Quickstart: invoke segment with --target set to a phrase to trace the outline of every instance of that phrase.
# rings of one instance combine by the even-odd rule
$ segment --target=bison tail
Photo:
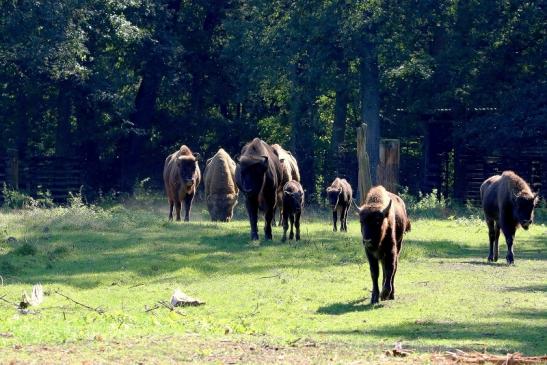
[[[407,223],[405,228],[405,232],[410,232],[411,230],[411,224],[410,220],[407,220]]]

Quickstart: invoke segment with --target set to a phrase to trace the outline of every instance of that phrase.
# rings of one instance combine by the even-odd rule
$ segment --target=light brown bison
[[[283,172],[282,179],[278,192],[278,196],[277,207],[275,207],[279,209],[279,219],[280,225],[282,220],[283,202],[283,188],[288,181],[294,180],[300,183],[300,174],[297,161],[293,155],[288,151],[284,149],[278,144],[273,144],[272,147],[274,151],[278,157],[282,165]],[[274,217],[274,226],[275,224],[275,215]]]
[[[246,206],[251,227],[251,239],[258,240],[258,230],[257,226],[258,214],[259,209],[265,213],[265,239],[272,239],[272,230],[271,225],[277,198],[277,194],[282,178],[282,166],[272,147],[260,139],[256,138],[242,148],[239,160],[236,169],[236,182],[238,187],[246,195]]]
[[[346,179],[341,179],[337,177],[326,190],[328,200],[332,210],[333,227],[333,231],[337,232],[337,215],[340,214],[340,231],[347,231],[347,216],[352,200],[352,188]]]
[[[204,173],[205,197],[208,210],[213,221],[231,221],[233,214],[233,210],[237,202],[239,190],[236,185],[235,176],[236,165],[226,151],[221,148],[214,156],[207,161]]]
[[[377,303],[379,299],[383,300],[394,299],[394,278],[397,270],[399,254],[401,250],[404,233],[410,230],[410,222],[407,216],[405,204],[399,196],[389,192],[382,186],[376,186],[369,191],[366,197],[365,204],[359,208],[359,213],[361,228],[362,240],[369,263],[373,286],[371,304]],[[383,271],[383,288],[380,294],[378,283],[380,261]]]
[[[180,222],[181,218],[180,214],[182,203],[184,201],[185,211],[185,221],[189,221],[192,202],[200,182],[201,178],[201,173],[198,164],[198,154],[191,151],[186,145],[182,145],[179,150],[171,154],[166,158],[164,166],[163,175],[165,187],[170,206],[169,211],[169,220],[173,220],[173,206],[176,210],[176,220]]]
[[[516,229],[521,226],[526,230],[528,229],[533,220],[533,211],[538,201],[538,194],[534,194],[527,183],[520,177],[512,171],[505,171],[500,175],[495,175],[485,180],[480,187],[480,193],[482,205],[489,231],[489,251],[488,262],[497,261],[499,252],[498,243],[501,229],[505,237],[507,248],[506,259],[509,265],[514,263],[514,257],[513,246]]]
[[[300,240],[300,219],[304,203],[304,191],[300,183],[294,180],[291,180],[284,185],[283,192],[283,215],[282,219],[283,231],[283,236],[282,241],[286,241],[287,232],[290,219],[290,232],[289,239],[292,240],[294,236],[293,231],[293,224],[296,229],[296,241]]]

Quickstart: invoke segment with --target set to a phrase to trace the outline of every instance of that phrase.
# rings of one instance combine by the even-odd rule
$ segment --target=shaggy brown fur
[[[170,206],[169,211],[169,220],[173,220],[173,207],[176,207],[176,220],[180,222],[181,218],[180,213],[183,201],[185,208],[185,221],[189,221],[192,202],[200,182],[201,178],[201,173],[197,162],[198,155],[193,153],[185,144],[179,150],[169,155],[166,159],[164,165],[163,176],[165,188]]]
[[[274,144],[271,146],[278,157],[281,163],[283,171],[281,185],[280,183],[280,188],[278,191],[278,202],[276,207],[279,208],[279,219],[280,225],[282,220],[283,200],[283,188],[288,181],[294,180],[300,183],[300,174],[297,161],[292,154],[288,151],[284,149],[278,144]],[[273,224],[275,225],[275,213],[274,218]]]
[[[332,209],[333,231],[337,232],[337,216],[340,215],[340,231],[347,231],[347,216],[352,200],[352,188],[346,179],[341,179],[337,177],[332,183],[331,186],[326,189],[327,197]]]
[[[205,197],[209,213],[213,221],[231,221],[233,214],[233,210],[237,202],[239,190],[236,185],[235,176],[236,165],[226,151],[221,148],[212,158],[207,161],[204,173]]]
[[[371,303],[377,303],[379,299],[383,300],[394,299],[394,278],[397,270],[398,260],[402,245],[403,234],[410,230],[410,223],[403,200],[398,196],[389,192],[382,186],[376,186],[369,191],[366,197],[365,204],[359,209],[359,213],[361,226],[362,240],[369,263],[373,286]],[[379,271],[379,262],[381,262],[383,273],[383,288],[380,294],[378,283]]]
[[[283,192],[283,216],[282,220],[283,228],[283,236],[282,241],[286,241],[286,236],[290,219],[290,232],[289,239],[292,240],[294,236],[293,231],[293,224],[296,228],[296,241],[300,240],[300,219],[304,203],[304,191],[300,183],[294,180],[291,180],[284,185]]]
[[[508,250],[507,252],[506,259],[509,264],[514,263],[514,257],[513,246],[516,229],[521,225],[526,231],[533,220],[533,211],[538,201],[538,195],[533,193],[527,183],[520,177],[512,171],[505,171],[500,175],[496,175],[489,178],[484,181],[480,188],[481,200],[486,220],[489,230],[489,252],[488,261],[497,261],[499,252],[498,244],[499,240],[500,230],[504,233]]]
[[[239,189],[246,195],[246,206],[251,227],[251,239],[258,240],[258,230],[257,225],[259,209],[265,213],[265,235],[266,239],[272,239],[272,231],[271,227],[277,199],[277,195],[282,178],[282,167],[280,162],[272,147],[260,139],[256,138],[243,147],[236,170],[236,182]]]

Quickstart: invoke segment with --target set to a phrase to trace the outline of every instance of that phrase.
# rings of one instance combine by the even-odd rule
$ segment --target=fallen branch
[[[1,295],[0,300],[16,307],[20,307],[19,306],[17,303],[8,301],[9,300],[3,299],[8,295],[6,294],[2,296]]]
[[[448,350],[443,357],[458,363],[475,364],[483,364],[487,362],[499,365],[513,365],[536,364],[547,362],[547,355],[539,356],[524,356],[519,353],[509,353],[505,355],[498,355],[476,352],[477,351],[468,353],[460,350],[456,350],[453,352]]]
[[[145,285],[144,283],[138,283],[140,284],[136,284],[129,287],[129,288],[133,288]]]
[[[81,306],[92,311],[94,311],[100,314],[104,314],[105,312],[105,310],[99,307],[95,308],[89,306],[85,304],[79,302],[69,297],[57,290],[56,290],[53,292],[67,299],[72,302]]]

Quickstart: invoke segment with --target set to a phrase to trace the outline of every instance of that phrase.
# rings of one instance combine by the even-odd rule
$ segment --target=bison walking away
[[[297,162],[294,156],[290,152],[285,150],[278,144],[273,144],[272,147],[275,153],[278,157],[282,166],[283,173],[282,176],[282,180],[279,186],[278,195],[277,205],[276,206],[279,210],[279,219],[280,225],[282,221],[283,201],[283,188],[288,181],[294,180],[300,183],[300,174]],[[274,217],[274,226],[275,224],[275,215]]]
[[[233,210],[237,202],[239,189],[236,187],[235,176],[236,164],[222,147],[212,158],[207,161],[204,173],[205,197],[209,213],[213,221],[231,221],[233,214]]]
[[[198,154],[194,154],[185,144],[179,150],[169,155],[165,161],[163,173],[163,177],[166,191],[170,206],[169,211],[169,220],[173,220],[173,206],[176,210],[176,220],[180,222],[181,218],[180,212],[182,204],[184,201],[185,213],[185,221],[189,221],[192,202],[201,179],[201,173],[198,164]]]
[[[337,232],[337,216],[340,215],[340,231],[347,231],[347,217],[348,211],[351,205],[352,197],[352,188],[346,179],[341,179],[337,177],[326,190],[329,203],[332,209],[333,231]]]
[[[489,231],[489,251],[488,262],[497,261],[499,252],[498,243],[501,230],[504,234],[507,246],[507,252],[506,259],[508,264],[514,264],[514,257],[513,246],[516,229],[521,226],[526,230],[528,229],[533,220],[533,211],[538,201],[538,195],[533,193],[527,183],[520,177],[512,171],[505,171],[500,175],[495,175],[485,180],[480,187],[480,193],[482,205]]]
[[[377,303],[379,299],[383,300],[394,299],[395,290],[394,279],[398,265],[398,260],[402,245],[403,234],[410,230],[410,222],[407,216],[405,204],[399,196],[389,192],[382,186],[376,186],[369,191],[366,197],[365,203],[359,210],[359,214],[361,226],[362,240],[369,263],[373,286],[371,304]],[[380,261],[383,273],[383,287],[380,294],[378,283]]]
[[[257,226],[258,214],[259,209],[265,213],[265,239],[272,239],[272,230],[271,226],[275,208],[279,186],[282,180],[282,167],[280,162],[272,147],[260,139],[256,138],[242,148],[239,163],[236,168],[236,182],[238,187],[246,195],[246,206],[251,227],[251,239],[258,240],[258,230]]]
[[[293,224],[296,229],[296,240],[300,240],[300,219],[304,203],[304,191],[300,183],[294,180],[291,180],[284,185],[283,190],[283,215],[282,219],[283,229],[283,236],[282,241],[286,241],[286,237],[290,219],[290,232],[289,239],[292,240],[294,236],[293,229]]]

